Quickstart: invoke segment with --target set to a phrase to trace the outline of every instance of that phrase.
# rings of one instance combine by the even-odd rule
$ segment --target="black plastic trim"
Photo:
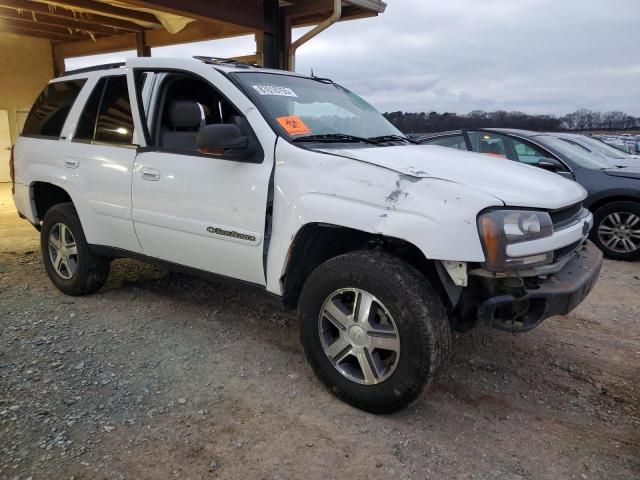
[[[89,250],[93,255],[115,259],[122,258],[127,258],[136,260],[162,268],[174,272],[182,273],[202,278],[213,281],[221,281],[234,287],[256,293],[258,292],[264,294],[267,299],[282,309],[287,310],[282,297],[266,290],[266,286],[207,271],[182,265],[140,253],[114,247],[93,244],[89,244]]]

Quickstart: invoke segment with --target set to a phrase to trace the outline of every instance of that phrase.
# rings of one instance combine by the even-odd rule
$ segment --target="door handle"
[[[159,181],[161,176],[159,171],[158,170],[151,168],[146,167],[141,170],[141,176],[143,180],[152,181]]]
[[[72,158],[66,158],[65,157],[64,162],[65,167],[70,168],[74,168],[72,169],[78,168],[80,162],[79,161],[79,160]]]

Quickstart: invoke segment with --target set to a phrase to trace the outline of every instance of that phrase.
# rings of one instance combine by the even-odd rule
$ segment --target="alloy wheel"
[[[56,273],[62,278],[66,280],[71,279],[75,273],[77,268],[78,252],[75,239],[70,229],[64,223],[57,223],[51,228],[48,240],[49,252],[49,257],[52,265]]]
[[[621,253],[632,253],[640,248],[640,216],[630,212],[615,212],[606,216],[602,221],[598,227],[598,235],[600,240],[604,246],[614,252]]]
[[[389,378],[397,368],[400,356],[400,336],[394,320],[383,304],[371,294],[363,290],[355,288],[337,290],[329,296],[323,304],[318,322],[319,334],[324,352],[334,367],[344,376],[350,380],[363,385],[379,384]]]

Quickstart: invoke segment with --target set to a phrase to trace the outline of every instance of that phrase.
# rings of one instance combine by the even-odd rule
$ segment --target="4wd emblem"
[[[236,231],[230,230],[226,230],[216,227],[209,226],[207,229],[208,232],[214,234],[228,237],[237,239],[244,240],[251,242],[256,242],[256,237],[252,235],[244,234]]]

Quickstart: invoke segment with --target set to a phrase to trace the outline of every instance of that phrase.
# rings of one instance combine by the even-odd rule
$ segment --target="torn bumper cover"
[[[494,328],[516,333],[531,330],[537,326],[548,317],[567,314],[577,307],[591,291],[597,280],[603,261],[603,256],[600,250],[591,242],[587,242],[584,246],[577,250],[573,258],[558,272],[533,284],[522,287],[523,294],[518,295],[510,294],[505,294],[492,297],[482,303],[478,308],[477,315],[479,321]]]

